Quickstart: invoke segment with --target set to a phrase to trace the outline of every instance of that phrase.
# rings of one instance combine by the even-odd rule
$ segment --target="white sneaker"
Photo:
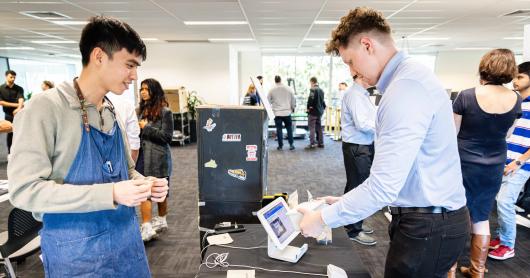
[[[151,223],[148,222],[141,225],[140,229],[142,240],[145,242],[149,241],[156,237],[156,232],[153,228],[151,224]]]
[[[157,233],[160,232],[164,231],[168,229],[167,220],[166,222],[166,217],[155,216],[151,221],[152,227]]]

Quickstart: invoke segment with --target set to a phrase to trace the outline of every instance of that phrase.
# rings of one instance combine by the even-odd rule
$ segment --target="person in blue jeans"
[[[167,195],[168,188],[166,179],[147,178],[135,171],[126,139],[125,129],[111,102],[104,96],[109,92],[121,95],[133,80],[137,80],[137,68],[146,57],[146,48],[139,35],[127,23],[108,17],[98,16],[90,19],[82,32],[79,44],[83,67],[78,78],[61,83],[57,87],[35,96],[14,120],[14,143],[8,169],[10,200],[14,206],[33,213],[34,217],[44,223],[40,232],[43,266],[46,277],[90,277],[147,278],[151,275],[134,208],[148,198],[156,202],[163,202]]]
[[[490,241],[490,250],[488,257],[499,260],[505,260],[515,256],[516,220],[515,204],[518,196],[530,176],[530,134],[530,62],[524,62],[518,66],[518,73],[516,77],[513,81],[514,89],[518,91],[523,99],[522,106],[522,117],[516,121],[514,132],[507,140],[508,145],[507,162],[504,171],[504,175],[499,193],[497,195],[497,208],[499,228],[497,230],[497,236]]]

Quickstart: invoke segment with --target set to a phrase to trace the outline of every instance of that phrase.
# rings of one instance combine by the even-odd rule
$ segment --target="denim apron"
[[[139,225],[136,217],[135,208],[119,205],[116,209],[82,213],[45,213],[43,219],[43,227],[41,231],[41,246],[46,277],[151,277],[143,243],[139,231]],[[115,121],[112,129],[107,133],[102,132],[88,125],[87,115],[83,113],[82,139],[74,161],[63,183],[75,185],[88,185],[123,181],[128,179],[128,167],[122,135],[119,126]],[[86,111],[82,102],[82,112]]]

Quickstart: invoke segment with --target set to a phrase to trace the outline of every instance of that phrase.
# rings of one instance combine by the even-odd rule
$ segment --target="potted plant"
[[[187,101],[187,108],[192,120],[195,120],[196,116],[196,107],[199,105],[203,104],[203,102],[198,96],[196,91],[192,91],[189,95]]]
[[[189,125],[190,123],[190,142],[196,142],[197,137],[196,134],[196,116],[197,110],[196,112],[196,107],[202,104],[203,104],[203,102],[198,96],[196,91],[192,91],[189,95],[187,101],[187,106],[188,112],[190,116]]]

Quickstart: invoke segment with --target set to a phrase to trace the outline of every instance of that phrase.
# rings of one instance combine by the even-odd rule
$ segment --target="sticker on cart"
[[[228,171],[228,175],[229,175],[240,180],[245,181],[247,176],[246,171],[242,169],[229,169]]]
[[[205,163],[204,166],[204,167],[209,168],[217,168],[218,165],[217,164],[215,160],[211,159],[211,160]]]
[[[223,134],[222,137],[222,142],[241,142],[241,134]]]
[[[209,132],[213,131],[213,130],[216,126],[216,122],[215,124],[211,118],[209,118],[206,123],[206,124],[203,128]]]
[[[256,161],[258,160],[257,155],[257,145],[246,145],[246,153],[247,151],[246,161]]]

